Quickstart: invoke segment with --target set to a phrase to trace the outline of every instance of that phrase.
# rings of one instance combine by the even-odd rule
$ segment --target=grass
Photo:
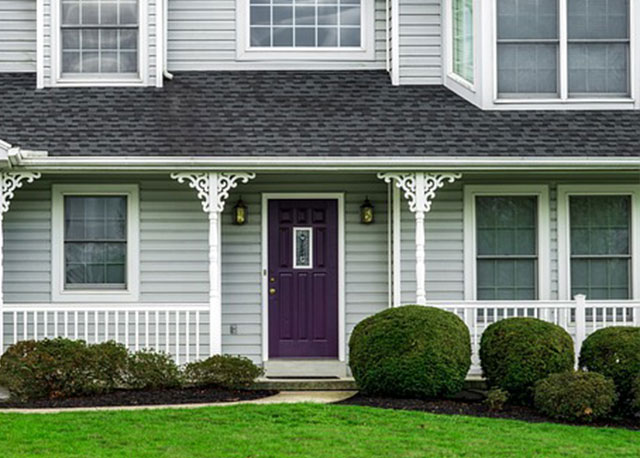
[[[341,458],[378,456],[385,457],[481,457],[533,456],[546,457],[640,457],[640,432],[618,429],[580,427],[552,424],[532,424],[518,421],[428,414],[419,412],[394,411],[352,406],[299,405],[247,405],[186,410],[168,410],[74,413],[40,415],[0,414],[0,456],[6,458],[18,456],[110,457],[115,456],[219,457],[230,458],[303,457]]]

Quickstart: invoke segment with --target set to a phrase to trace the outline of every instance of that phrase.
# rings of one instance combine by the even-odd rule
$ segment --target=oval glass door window
[[[294,239],[293,244],[294,248],[293,252],[294,256],[293,268],[313,268],[313,256],[312,249],[313,245],[312,241],[313,235],[313,230],[309,227],[298,227],[294,229],[293,235]]]

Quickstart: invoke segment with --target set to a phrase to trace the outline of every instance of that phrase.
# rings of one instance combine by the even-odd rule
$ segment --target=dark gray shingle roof
[[[0,139],[26,149],[47,150],[52,155],[142,156],[147,155],[230,156],[365,156],[640,156],[640,111],[483,111],[441,86],[392,86],[385,71],[315,72],[199,72],[179,73],[162,88],[63,88],[35,90],[35,77],[31,74],[0,74]]]

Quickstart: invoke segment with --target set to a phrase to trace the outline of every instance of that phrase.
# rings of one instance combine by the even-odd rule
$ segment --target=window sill
[[[635,100],[629,97],[623,98],[612,98],[568,99],[564,100],[543,98],[539,99],[502,99],[498,98],[493,100],[493,108],[498,109],[528,109],[545,110],[543,109],[556,110],[587,109],[610,110],[619,110],[636,109]]]
[[[463,88],[475,93],[475,85],[458,75],[452,72],[451,72],[447,74],[447,78],[448,78],[453,82],[463,87]]]
[[[238,60],[251,61],[331,61],[342,60],[346,61],[355,60],[374,60],[375,57],[373,48],[370,49],[361,47],[357,48],[301,48],[250,48],[243,50],[239,49],[237,56]]]
[[[55,87],[111,87],[120,86],[124,87],[139,86],[145,86],[146,82],[141,78],[136,76],[137,77],[124,77],[126,78],[110,77],[105,78],[97,77],[63,77],[55,81]]]

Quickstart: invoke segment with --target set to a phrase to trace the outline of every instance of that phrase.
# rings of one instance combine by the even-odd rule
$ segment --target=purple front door
[[[268,274],[269,314],[269,357],[274,358],[307,358],[311,357],[338,358],[338,245],[337,200],[310,200],[269,200],[269,270]]]

